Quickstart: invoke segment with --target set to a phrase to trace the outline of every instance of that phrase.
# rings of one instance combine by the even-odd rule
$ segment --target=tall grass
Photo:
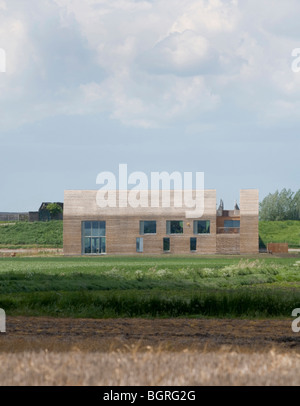
[[[293,309],[300,306],[300,261],[294,258],[243,259],[239,257],[229,258],[117,258],[0,258],[0,306],[6,310],[7,314],[42,315],[73,317],[175,317],[182,316],[257,317],[290,316]]]
[[[300,307],[300,293],[296,292],[263,290],[259,289],[250,291],[241,288],[233,291],[203,292],[194,294],[190,298],[178,297],[175,292],[168,292],[168,298],[161,294],[148,292],[144,296],[135,291],[127,292],[118,291],[111,295],[100,292],[39,292],[32,294],[20,294],[16,296],[11,294],[1,295],[1,305],[9,315],[42,315],[68,317],[90,317],[95,318],[118,317],[186,317],[190,316],[223,317],[290,317],[292,308]]]

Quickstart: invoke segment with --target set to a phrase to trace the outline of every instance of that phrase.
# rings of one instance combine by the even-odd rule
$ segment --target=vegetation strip
[[[238,257],[184,258],[116,257],[94,258],[54,258],[0,258],[0,306],[10,315],[42,315],[66,317],[93,317],[97,318],[114,317],[195,317],[199,316],[218,317],[290,317],[293,309],[300,306],[300,261],[295,258],[283,258],[247,259]]]

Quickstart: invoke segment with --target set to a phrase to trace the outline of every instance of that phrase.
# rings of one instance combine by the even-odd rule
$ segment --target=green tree
[[[60,205],[56,203],[49,203],[46,207],[46,208],[50,213],[51,217],[55,217],[56,216],[63,211]]]
[[[300,220],[300,190],[295,194],[289,188],[288,190],[284,188],[282,191],[276,191],[267,195],[260,204],[260,220],[267,221],[273,221],[296,220]]]
[[[296,220],[300,220],[300,188],[295,194],[293,200],[293,207],[294,219]]]

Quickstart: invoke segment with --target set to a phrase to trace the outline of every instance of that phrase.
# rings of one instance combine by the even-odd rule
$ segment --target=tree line
[[[270,193],[260,202],[259,207],[259,214],[260,220],[265,221],[272,221],[295,220],[300,220],[300,189],[296,192],[294,192],[290,189],[284,189],[280,191],[277,190],[275,193]]]

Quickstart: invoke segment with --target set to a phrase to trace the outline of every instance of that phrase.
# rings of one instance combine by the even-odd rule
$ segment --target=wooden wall
[[[271,253],[288,253],[288,243],[268,243],[267,246],[267,251]]]
[[[239,254],[240,252],[240,235],[238,234],[217,234],[217,240],[216,238],[217,246],[217,253],[220,254]]]
[[[240,254],[250,254],[259,252],[258,222],[259,210],[259,194],[257,189],[245,189],[240,191]]]

